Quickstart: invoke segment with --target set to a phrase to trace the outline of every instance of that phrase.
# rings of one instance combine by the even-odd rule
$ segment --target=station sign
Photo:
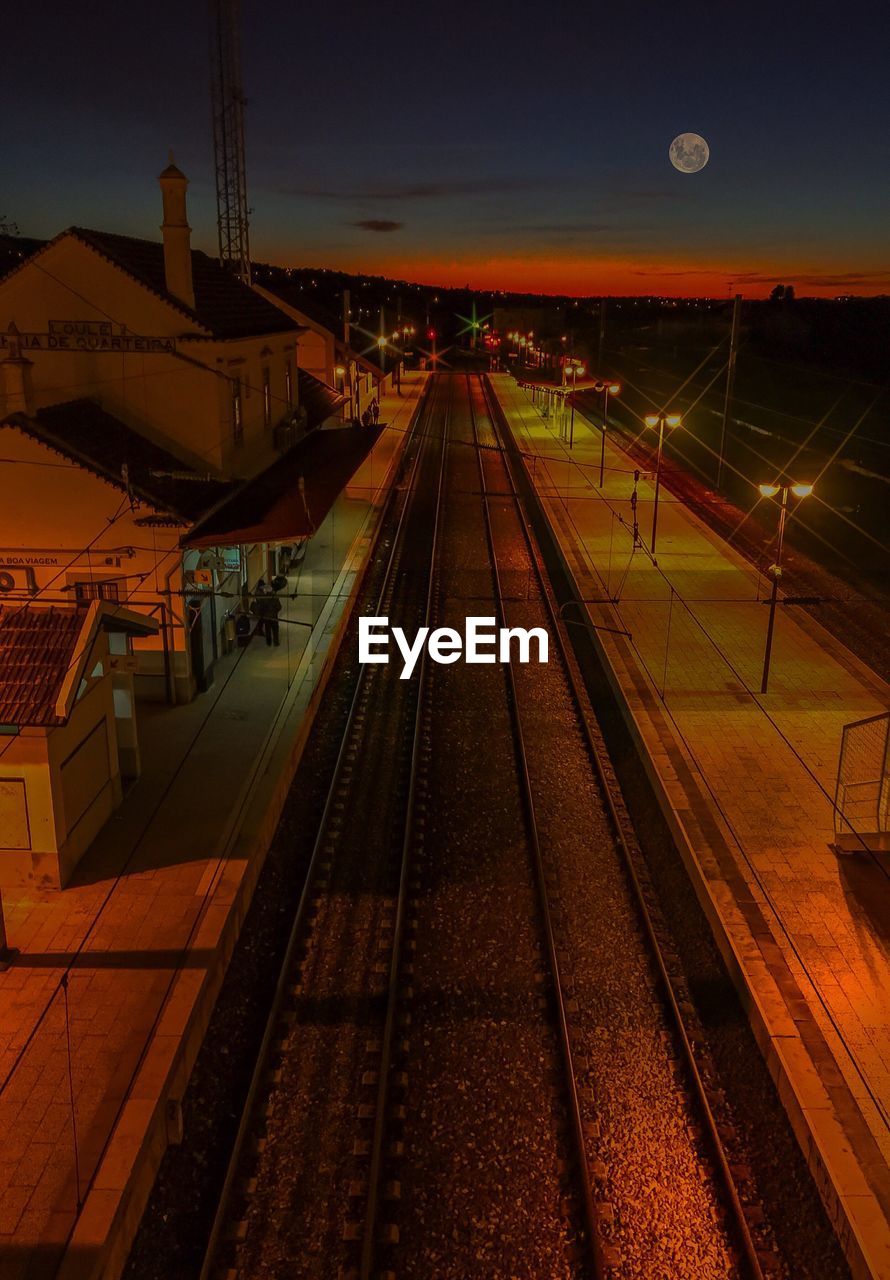
[[[60,555],[51,553],[35,552],[8,552],[0,551],[0,567],[20,568],[50,566],[58,566],[62,561]]]
[[[174,354],[176,350],[176,339],[166,336],[149,336],[132,333],[125,326],[109,321],[81,320],[49,320],[47,332],[20,332],[11,339],[24,351],[81,352],[119,354],[135,353],[148,354]],[[0,351],[10,347],[10,334],[0,332]]]

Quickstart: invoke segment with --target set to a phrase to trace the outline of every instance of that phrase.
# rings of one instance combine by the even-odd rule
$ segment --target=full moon
[[[707,142],[698,134],[688,132],[677,136],[670,145],[669,156],[672,165],[679,171],[685,173],[695,173],[703,169],[709,159],[709,148]]]

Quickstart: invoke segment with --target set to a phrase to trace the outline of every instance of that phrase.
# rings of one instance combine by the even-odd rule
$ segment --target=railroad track
[[[493,530],[491,476],[496,475],[498,499],[509,494],[530,566],[536,595],[542,604],[571,695],[575,713],[630,886],[659,983],[663,1003],[683,1065],[689,1100],[699,1119],[732,1226],[741,1274],[755,1280],[782,1273],[782,1267],[763,1228],[763,1209],[752,1189],[743,1156],[733,1150],[734,1131],[713,1063],[656,895],[601,731],[591,709],[580,671],[552,596],[539,551],[528,525],[502,433],[507,430],[487,381],[480,379],[481,398],[492,435],[491,443],[484,442],[468,376],[472,421],[500,625],[507,626],[509,613],[498,567],[498,550]],[[571,1003],[571,983],[564,984],[560,970],[561,929],[554,919],[553,893],[558,881],[548,863],[536,820],[535,801],[523,731],[522,701],[512,665],[507,668],[519,774],[522,784],[552,974],[574,1138],[583,1180],[583,1205],[593,1242],[602,1235],[603,1216],[596,1211],[608,1172],[594,1141],[587,1137],[597,1127],[585,1121],[573,1056],[573,1019],[567,1010]],[[618,1251],[599,1241],[590,1249],[595,1276],[621,1263]],[[561,914],[558,898],[555,907],[557,920]],[[589,1101],[596,1115],[596,1096]]]
[[[275,1215],[254,1214],[260,1164],[288,1102],[288,1068],[296,1049],[295,1031],[323,1018],[334,993],[354,982],[357,990],[368,983],[364,996],[354,1000],[352,1047],[343,1060],[341,1032],[336,1053],[320,1054],[320,1070],[331,1069],[329,1081],[313,1081],[322,1094],[341,1089],[334,1106],[354,1106],[354,1146],[336,1164],[346,1211],[340,1217],[341,1275],[371,1277],[382,1205],[398,1187],[383,1185],[387,1137],[401,1114],[391,1095],[398,1085],[399,1003],[406,971],[402,952],[410,948],[406,910],[417,806],[421,803],[425,757],[422,728],[425,711],[426,664],[422,659],[416,680],[398,681],[398,666],[361,665],[301,897],[294,919],[199,1276],[251,1276],[252,1217],[261,1230],[289,1230]],[[410,631],[426,623],[435,594],[437,545],[451,389],[443,406],[441,384],[431,386],[408,446],[414,451],[373,615],[389,617]],[[318,1246],[325,1254],[324,1274],[329,1274],[334,1247],[330,1230]],[[442,430],[435,431],[436,409],[444,409]],[[329,985],[334,956],[334,986]]]
[[[370,1280],[402,1260],[399,1200],[405,1149],[417,907],[428,815],[427,789],[432,737],[432,687],[425,650],[411,681],[398,680],[399,665],[360,667],[332,779],[201,1271],[201,1280],[288,1272]],[[716,1082],[630,822],[526,522],[485,381],[466,377],[489,565],[500,624],[508,625],[512,597],[504,585],[502,534],[505,501],[511,506],[529,568],[521,578],[545,611],[617,846],[627,869],[676,1039],[737,1238],[740,1273],[758,1279],[772,1269],[763,1239],[755,1239],[749,1219],[758,1216],[734,1157]],[[506,690],[519,791],[540,913],[561,1110],[567,1118],[570,1190],[561,1193],[579,1227],[568,1273],[598,1280],[623,1263],[604,1214],[608,1175],[598,1140],[597,1099],[582,1087],[585,1053],[578,1051],[571,957],[560,920],[559,882],[541,829],[525,734],[525,696],[508,664]],[[457,377],[435,379],[411,439],[407,482],[373,612],[406,629],[436,625],[439,607],[440,529],[445,498],[447,445]],[[482,415],[489,419],[490,441],[483,441]]]
[[[542,919],[542,928],[549,971],[554,1020],[564,1079],[564,1098],[571,1133],[579,1200],[590,1275],[597,1278],[605,1275],[610,1256],[603,1248],[599,1233],[594,1189],[585,1135],[585,1123],[581,1108],[567,1007],[567,999],[562,974],[546,866],[537,819],[534,793],[530,775],[519,699],[513,665],[508,662],[506,672],[518,776]],[[505,628],[508,624],[493,525],[489,492],[477,417],[474,409],[472,379],[467,374],[468,399],[479,478],[498,625]],[[517,494],[513,491],[519,520],[526,529]],[[508,468],[503,465],[504,478],[509,480]]]

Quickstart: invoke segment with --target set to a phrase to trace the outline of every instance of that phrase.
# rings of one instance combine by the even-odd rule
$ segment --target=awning
[[[333,504],[378,440],[383,428],[350,427],[315,430],[265,471],[246,484],[181,539],[182,546],[195,549],[256,543],[288,543],[312,535],[325,518]]]
[[[517,376],[516,381],[521,388],[567,395],[577,392],[601,389],[605,384],[603,379],[577,378],[576,382],[556,383],[552,381],[531,379]]]

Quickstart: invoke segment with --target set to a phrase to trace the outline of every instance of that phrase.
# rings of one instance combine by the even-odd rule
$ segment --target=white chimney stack
[[[171,162],[159,177],[162,194],[164,219],[161,227],[164,246],[165,277],[167,290],[188,308],[194,311],[195,305],[190,237],[191,231],[187,218],[186,195],[188,179],[172,162],[172,152]]]

